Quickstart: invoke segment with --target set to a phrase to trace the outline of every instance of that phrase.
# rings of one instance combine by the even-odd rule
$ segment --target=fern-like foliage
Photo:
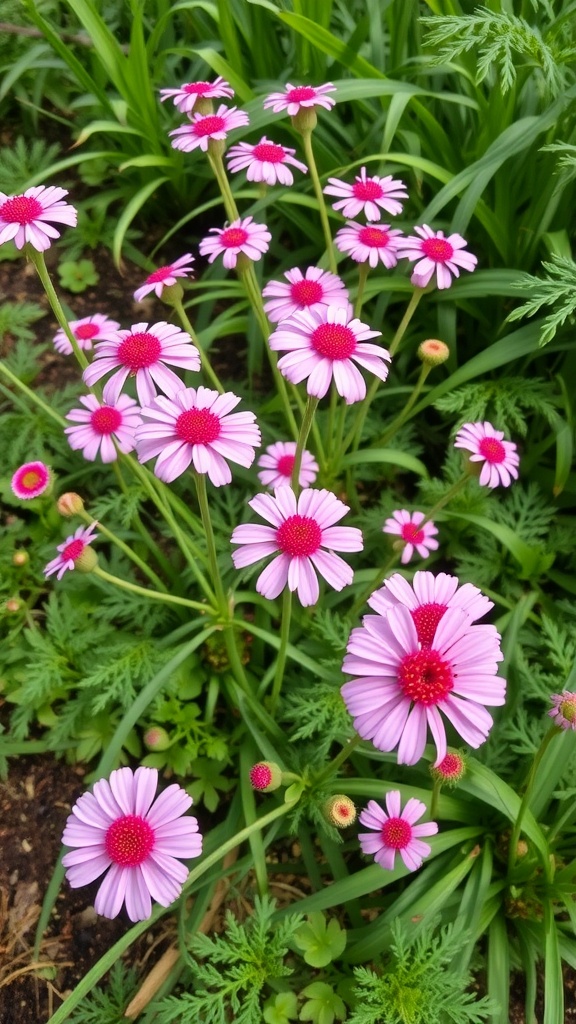
[[[284,718],[291,723],[291,740],[314,740],[318,754],[325,755],[334,741],[348,735],[350,731],[351,720],[339,690],[342,679],[335,685],[319,681],[309,688],[298,687],[286,695]]]
[[[552,307],[552,311],[543,319],[540,341],[542,346],[551,341],[559,330],[567,321],[572,322],[576,311],[576,264],[573,260],[553,254],[550,262],[543,262],[542,266],[547,273],[545,277],[541,278],[528,274],[522,274],[517,283],[518,290],[528,289],[531,296],[529,300],[509,314],[507,321],[516,321],[524,317],[531,317],[544,307]]]
[[[487,419],[510,435],[526,436],[528,427],[528,419],[537,416],[544,418],[551,426],[557,421],[558,415],[553,386],[542,378],[510,377],[495,381],[486,381],[464,385],[436,401],[435,406],[442,413],[464,416],[468,422],[477,422]]]
[[[60,146],[56,144],[47,144],[41,139],[28,140],[19,135],[11,145],[0,148],[0,190],[10,195],[17,194],[28,184],[30,177],[39,176],[53,164],[60,150]]]
[[[121,961],[117,961],[112,968],[105,988],[94,988],[89,995],[83,999],[69,1017],[70,1024],[120,1024],[125,1021],[124,1010],[137,991],[137,975],[135,971],[125,967]]]

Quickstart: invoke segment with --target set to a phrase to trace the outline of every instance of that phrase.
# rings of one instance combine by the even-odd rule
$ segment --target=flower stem
[[[328,219],[326,204],[317,168],[314,156],[312,144],[312,133],[310,129],[301,131],[306,159],[318,204],[320,218],[325,239],[327,256],[331,273],[337,274],[337,266],[333,242]]]
[[[314,415],[319,403],[319,399],[309,395],[298,437],[294,463],[292,472],[291,485],[293,490],[297,495],[300,489],[299,478],[303,452],[313,423]]]
[[[421,392],[427,378],[432,369],[432,365],[422,364],[420,373],[413,390],[408,399],[404,407],[384,433],[378,440],[372,443],[370,447],[380,448],[386,446],[404,423]]]
[[[354,316],[359,318],[362,308],[364,291],[370,268],[369,264],[366,260],[364,263],[359,264],[358,270],[359,272],[359,280],[356,301],[354,311]]]
[[[150,599],[192,608],[200,612],[214,614],[215,610],[204,604],[184,598],[150,589],[145,588],[115,576],[96,566],[91,572],[103,580],[121,588]]]
[[[526,783],[525,790],[511,835],[508,853],[508,873],[510,874],[514,868],[517,857],[517,846],[521,831],[522,822],[525,812],[528,807],[537,773],[538,768],[547,749],[554,737],[561,734],[562,730],[557,725],[552,725],[542,740],[540,746],[535,755]]]
[[[220,394],[224,393],[224,389],[217,375],[213,369],[207,355],[204,351],[190,320],[187,315],[181,300],[174,300],[171,304],[175,310],[185,330],[191,337],[198,350],[200,357],[202,369],[208,379]]]
[[[94,524],[98,525],[98,531],[124,552],[124,553],[154,584],[162,593],[167,593],[167,589],[165,585],[153,570],[120,538],[99,521],[97,521],[88,513],[84,511],[77,514],[89,525]]]
[[[406,330],[422,298],[425,293],[425,289],[415,288],[404,314],[390,345],[389,350],[391,356],[394,356],[404,336]]]
[[[34,404],[63,428],[69,425],[65,419],[56,411],[40,398],[38,394],[29,388],[10,370],[6,364],[0,361],[0,374],[2,374],[25,395],[32,404]]]
[[[204,529],[208,556],[208,562],[220,612],[226,623],[229,619],[228,605],[218,565],[216,547],[210,512],[207,495],[206,479],[205,474],[193,472],[200,513]]]
[[[52,310],[60,326],[70,342],[77,361],[83,370],[87,368],[89,363],[76,338],[71,330],[47,269],[43,253],[34,249],[31,245],[26,245],[27,256],[34,265],[45,291]]]
[[[321,773],[315,779],[316,784],[323,782],[328,778],[336,773],[341,766],[353,752],[362,741],[362,736],[355,734]]]
[[[278,653],[271,697],[270,711],[273,714],[276,709],[280,696],[287,656],[287,651],[290,633],[292,602],[292,593],[286,585],[283,596],[281,619],[281,626],[280,645]]]
[[[221,193],[228,220],[235,220],[239,219],[239,214],[229,182],[221,155],[217,152],[215,148],[209,146],[207,153],[208,160],[215,176]]]

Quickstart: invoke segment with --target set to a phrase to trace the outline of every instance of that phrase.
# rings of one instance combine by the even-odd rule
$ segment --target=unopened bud
[[[434,780],[450,787],[456,785],[464,776],[466,772],[466,762],[464,757],[460,753],[449,751],[445,756],[438,764],[430,766],[430,771]]]
[[[19,599],[15,598],[11,598],[6,601],[5,605],[5,609],[7,613],[13,614],[18,613],[24,606],[23,602]]]
[[[302,134],[312,131],[316,128],[317,122],[317,115],[314,107],[300,107],[297,113],[291,119],[295,129]]]
[[[254,765],[250,770],[249,777],[252,788],[261,792],[270,792],[279,788],[282,783],[282,769],[274,762],[263,761]]]
[[[443,364],[449,357],[450,351],[447,345],[443,342],[437,339],[427,339],[421,343],[418,349],[418,356],[425,365],[432,367]]]
[[[356,808],[352,800],[347,795],[337,794],[326,801],[323,807],[323,812],[325,817],[329,823],[338,828],[344,828],[354,823],[357,817]]]
[[[172,742],[170,737],[166,730],[160,726],[151,726],[144,734],[143,739],[145,746],[152,751],[163,751],[169,748]]]
[[[57,500],[57,509],[60,515],[66,517],[70,517],[81,514],[84,510],[84,503],[82,498],[76,492],[66,492]]]
[[[29,562],[29,556],[26,550],[18,550],[13,553],[12,559],[12,564],[17,567],[21,567],[25,565]]]
[[[221,160],[226,149],[226,142],[223,140],[213,138],[209,138],[208,143],[208,152],[213,156]]]
[[[184,294],[184,290],[179,282],[177,281],[173,284],[164,286],[162,290],[161,299],[163,302],[169,305],[174,305],[180,303]]]
[[[81,553],[74,561],[74,569],[82,573],[91,573],[98,566],[98,556],[94,549],[86,545]]]

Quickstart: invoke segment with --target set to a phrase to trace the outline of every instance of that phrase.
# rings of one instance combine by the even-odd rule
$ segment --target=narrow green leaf
[[[488,986],[488,994],[493,999],[495,1006],[492,1018],[492,1024],[508,1024],[509,1016],[510,970],[509,951],[506,922],[505,916],[501,912],[492,920],[488,933],[488,960],[487,964]],[[559,1020],[554,1024],[560,1024]]]
[[[565,1020],[564,1013],[564,985],[558,933],[552,902],[549,898],[544,904],[545,953],[544,960],[544,1009],[543,1024],[560,1024]]]
[[[349,453],[342,458],[341,465],[345,467],[366,464],[391,464],[428,479],[428,471],[424,464],[417,458],[407,453],[392,449],[365,449],[361,451]]]

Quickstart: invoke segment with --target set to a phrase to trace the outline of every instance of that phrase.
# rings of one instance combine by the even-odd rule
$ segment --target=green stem
[[[0,373],[2,374],[27,397],[30,402],[34,404],[63,428],[69,425],[67,421],[57,412],[39,397],[39,395],[26,386],[3,362],[0,362]]]
[[[356,733],[341,750],[325,769],[317,776],[315,781],[317,785],[329,778],[336,773],[341,766],[353,752],[363,739]]]
[[[435,504],[425,515],[425,517],[419,525],[420,527],[426,523],[431,521],[438,511],[447,505],[452,499],[466,484],[470,478],[470,473],[464,473]]]
[[[115,576],[96,566],[91,572],[103,580],[121,588],[150,599],[192,608],[207,614],[215,614],[215,610],[204,604],[184,598],[150,589],[145,588]]]
[[[215,176],[220,190],[228,219],[233,221],[239,219],[239,213],[232,193],[223,162],[222,157],[215,146],[210,143],[207,152],[208,160]]]
[[[98,527],[98,531],[120,549],[154,584],[161,591],[166,593],[167,589],[164,583],[150,567],[123,541],[118,536],[99,521],[97,521],[88,513],[84,511],[77,514],[89,525],[95,523]]]
[[[369,447],[385,447],[403,424],[407,418],[410,412],[421,392],[427,378],[432,369],[431,365],[423,364],[417,381],[404,407],[398,415],[380,438]]]
[[[60,326],[70,342],[77,361],[83,370],[87,368],[89,363],[70,327],[59,299],[53,285],[45,263],[44,254],[35,250],[31,245],[26,245],[26,255],[34,265],[45,291],[52,310]]]
[[[390,356],[394,356],[404,336],[406,330],[426,290],[422,289],[416,288],[412,295],[405,312],[389,347]]]
[[[156,559],[157,563],[168,577],[174,582],[176,581],[176,574],[173,567],[159,547],[154,541],[149,532],[144,525],[139,514],[135,512],[131,522],[138,532],[143,542]],[[112,464],[117,481],[120,488],[125,495],[128,495],[128,486],[123,476],[119,458],[117,459]],[[166,589],[163,584],[160,589]],[[160,578],[156,576],[156,581]]]
[[[202,369],[212,384],[220,394],[224,393],[224,389],[219,379],[211,365],[207,355],[204,351],[197,335],[186,313],[181,300],[173,300],[171,304],[175,310],[185,330],[191,337],[198,350],[200,357]]]
[[[229,609],[218,565],[216,547],[207,495],[206,478],[205,474],[193,472],[202,523],[204,528],[208,557],[208,562],[220,612],[225,622],[229,621]]]
[[[562,730],[557,725],[552,725],[544,737],[535,756],[527,779],[524,793],[510,839],[508,855],[508,873],[512,873],[517,857],[517,846],[521,831],[522,821],[529,804],[538,768],[547,749],[554,737],[561,734]]]
[[[317,200],[320,218],[325,239],[329,268],[332,273],[337,274],[337,266],[334,247],[331,234],[325,200],[314,156],[312,144],[312,133],[310,129],[302,130],[303,145],[312,183]]]
[[[294,463],[292,473],[291,483],[294,493],[298,494],[300,489],[299,480],[302,458],[302,454],[308,438],[313,421],[315,412],[318,406],[319,399],[309,395],[298,437]]]
[[[280,696],[287,656],[287,651],[290,633],[292,602],[292,593],[286,585],[283,597],[281,624],[280,647],[278,653],[271,697],[271,705],[270,709],[273,714],[277,706]]]
[[[370,268],[367,260],[366,262],[359,264],[359,280],[356,301],[354,311],[354,316],[359,318],[362,308],[364,291]]]

